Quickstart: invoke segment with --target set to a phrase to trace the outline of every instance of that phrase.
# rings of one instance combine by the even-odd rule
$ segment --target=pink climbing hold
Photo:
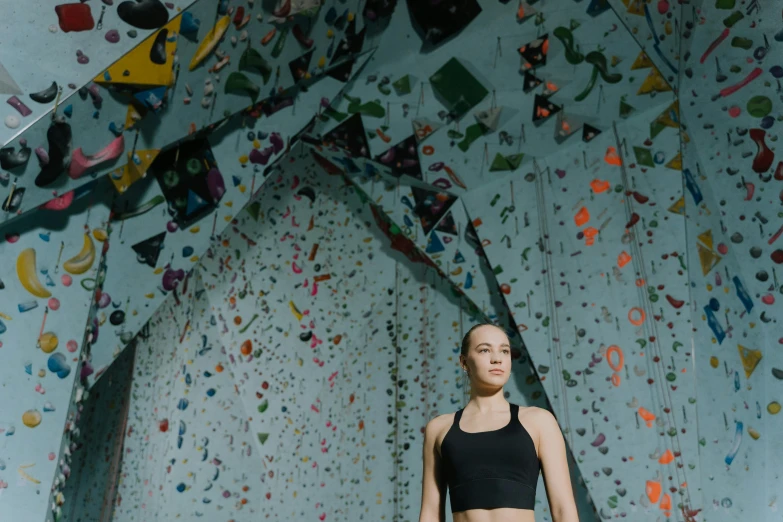
[[[73,151],[71,161],[68,172],[69,177],[73,179],[78,179],[90,168],[98,165],[101,163],[115,159],[121,155],[124,150],[124,135],[120,135],[104,148],[95,154],[88,156],[84,154],[81,147]]]
[[[657,5],[658,13],[662,15],[666,14],[669,10],[670,6],[669,2],[666,0],[659,0],[658,4]]]

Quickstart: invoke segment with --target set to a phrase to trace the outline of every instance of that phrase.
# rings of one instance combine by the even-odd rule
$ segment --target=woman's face
[[[478,328],[472,332],[467,356],[460,356],[463,368],[467,369],[470,377],[474,384],[479,383],[484,383],[489,385],[502,386],[508,381],[511,368],[511,348],[506,334],[499,328],[490,325],[486,325]]]

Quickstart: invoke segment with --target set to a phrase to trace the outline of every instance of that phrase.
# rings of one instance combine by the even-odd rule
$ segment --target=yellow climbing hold
[[[150,299],[154,298],[155,294],[153,293],[149,293],[145,294],[145,297],[149,299]]]
[[[249,159],[250,158],[246,155],[243,155],[239,157],[239,161],[241,164],[245,164],[248,163]]]
[[[710,366],[713,368],[718,368],[719,364],[719,359],[715,356],[711,356],[710,359]]]
[[[327,32],[327,36],[328,38],[332,38],[334,37],[334,33],[332,29],[328,29]]]
[[[38,344],[41,349],[45,353],[51,353],[57,348],[58,344],[58,338],[55,333],[50,332],[46,332],[41,335],[39,339]]]
[[[760,433],[754,429],[750,427],[748,427],[748,433],[754,440],[758,440],[760,437]]]
[[[200,256],[194,255],[190,258],[190,261],[194,263],[198,261]]]
[[[200,231],[200,227],[199,226],[195,226],[190,229],[190,232],[194,234],[195,234],[199,232]]]
[[[34,410],[29,410],[23,413],[22,420],[24,425],[30,428],[34,428],[38,426],[41,422],[42,418],[41,414],[38,410],[32,409]]]
[[[156,267],[153,273],[156,275],[158,275],[162,273],[163,272],[163,268],[162,267],[158,267],[157,269]]]
[[[253,146],[253,148],[258,149],[261,147],[261,144],[259,140],[258,139],[254,139],[252,144]]]
[[[318,61],[317,63],[317,67],[323,69],[325,66],[326,62],[326,58],[325,56],[321,56]]]
[[[102,242],[106,240],[108,236],[107,231],[101,228],[97,228],[92,230],[93,236],[97,241]]]
[[[768,404],[767,409],[767,410],[770,414],[774,415],[778,414],[781,410],[781,406],[777,401],[773,401]]]
[[[239,192],[244,194],[246,190],[247,190],[245,185],[239,185],[238,188]]]
[[[354,13],[349,13],[347,17],[348,22],[352,22],[353,21],[355,17]]]
[[[301,321],[303,316],[299,311],[293,301],[289,301],[289,306],[291,310],[291,311],[297,319],[299,321]]]

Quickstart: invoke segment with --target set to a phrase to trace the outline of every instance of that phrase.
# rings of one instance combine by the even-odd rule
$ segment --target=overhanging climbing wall
[[[0,51],[0,88],[7,103],[0,151],[1,251],[8,261],[0,275],[0,357],[4,357],[0,455],[0,510],[22,520],[61,518],[81,399],[162,306],[187,307],[200,276],[216,308],[242,291],[208,279],[238,264],[225,234],[243,234],[244,209],[278,232],[280,243],[298,244],[302,222],[255,205],[291,167],[313,154],[321,175],[356,190],[368,216],[391,242],[374,257],[401,255],[445,284],[472,318],[484,316],[507,328],[528,373],[556,413],[600,518],[775,520],[780,482],[775,434],[780,433],[780,296],[782,164],[776,153],[782,32],[773,5],[755,1],[678,2],[623,0],[509,2],[368,0],[352,6],[338,2],[145,2],[79,3],[2,8],[3,33],[11,44]],[[287,422],[304,422],[311,404],[302,401],[287,417],[260,413],[255,387],[263,369],[236,370],[230,375],[259,449],[284,435]],[[316,254],[287,252],[296,262],[264,260],[265,270],[290,295],[303,291],[307,270],[330,270]],[[204,314],[180,331],[198,345],[193,324],[227,335],[225,359],[248,357],[228,313]],[[421,419],[406,419],[402,400],[384,430],[415,449],[415,429],[448,404],[428,407]],[[415,519],[415,476],[389,496],[389,484],[375,502]],[[319,287],[370,301],[376,276],[343,290],[332,273]],[[307,342],[334,338],[327,325],[308,326],[304,305],[289,297],[296,324],[312,330]],[[164,495],[195,487],[150,467]],[[290,378],[327,371],[303,358]],[[179,363],[148,370],[176,381]],[[326,227],[330,238],[348,252],[352,240],[334,236],[335,224]],[[164,462],[170,448],[144,449]],[[321,397],[316,380],[302,397]],[[271,313],[261,304],[253,329]],[[287,483],[262,485],[277,493],[299,479]],[[171,357],[181,357],[170,331]],[[415,474],[414,458],[400,466]],[[261,497],[254,509],[271,512]]]

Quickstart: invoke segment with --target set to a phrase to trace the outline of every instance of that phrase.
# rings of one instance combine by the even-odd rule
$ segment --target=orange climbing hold
[[[615,372],[619,372],[623,368],[624,364],[624,355],[622,350],[616,345],[611,345],[606,352],[606,356],[607,362],[612,370]],[[613,362],[613,355],[616,355],[616,362]]]
[[[670,511],[671,509],[671,498],[669,494],[668,493],[664,493],[659,505],[660,509],[664,511]]]
[[[583,232],[586,239],[586,246],[592,246],[599,231],[593,227],[587,227]]]
[[[674,460],[674,456],[671,450],[667,449],[659,459],[658,462],[665,465],[670,463]]]
[[[655,415],[648,410],[643,407],[639,407],[638,414],[639,412],[640,417],[644,420],[647,427],[651,428],[652,424],[655,419]]]
[[[386,143],[388,143],[391,141],[391,137],[390,137],[383,132],[379,127],[376,131],[377,135]]]
[[[240,348],[241,353],[246,356],[250,355],[252,352],[252,344],[251,340],[248,339],[243,342]]]
[[[628,316],[629,322],[635,326],[639,326],[642,325],[646,317],[644,310],[638,307],[634,307],[629,310]],[[638,315],[638,317],[634,317],[634,313]]]
[[[574,219],[577,226],[580,227],[587,223],[590,219],[590,214],[586,207],[582,207],[575,216]]]
[[[607,181],[602,181],[595,178],[590,184],[592,190],[596,193],[602,193],[608,191],[610,188],[610,183]]]
[[[609,146],[606,153],[604,158],[605,162],[611,165],[618,166],[622,165],[622,161],[615,147]]]
[[[622,253],[618,255],[618,267],[623,268],[627,263],[631,261],[631,256],[624,251]]]
[[[660,498],[662,490],[661,484],[656,481],[647,480],[646,483],[645,492],[648,498],[652,504],[656,504]]]

